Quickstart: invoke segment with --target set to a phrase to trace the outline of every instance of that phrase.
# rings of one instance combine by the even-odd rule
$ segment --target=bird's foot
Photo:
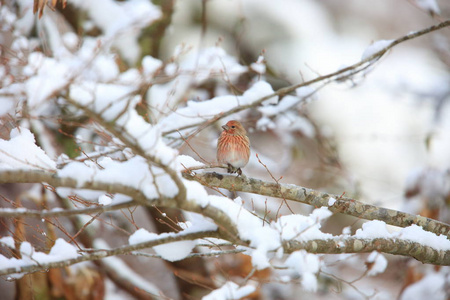
[[[237,176],[241,176],[242,175],[242,171],[241,168],[236,168],[234,167],[230,164],[228,164],[228,168],[227,169],[228,173],[233,174],[233,173],[237,173]]]

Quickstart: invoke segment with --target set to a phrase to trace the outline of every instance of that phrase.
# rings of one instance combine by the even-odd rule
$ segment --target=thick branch
[[[414,223],[423,227],[427,230],[440,228],[438,232],[448,230],[448,225],[437,221],[361,203],[352,199],[339,197],[293,185],[271,183],[255,179],[214,173],[205,173],[193,176],[187,174],[183,175],[190,180],[195,179],[206,185],[276,197],[280,197],[316,206],[327,206],[333,211],[340,212],[368,219],[380,219],[389,224],[404,227]],[[283,246],[286,254],[300,249],[304,249],[312,253],[355,253],[377,251],[399,255],[411,256],[425,263],[430,263],[440,265],[450,265],[450,251],[440,251],[418,243],[399,239],[360,239],[352,237],[344,238],[339,237],[328,240],[315,240],[306,242],[292,241],[285,241]],[[83,261],[100,259],[108,256],[128,253],[133,251],[180,240],[190,240],[211,237],[221,238],[229,241],[236,245],[249,246],[246,241],[240,240],[234,224],[225,213],[213,207],[207,206],[203,208],[191,201],[185,201],[182,206],[177,208],[200,213],[213,219],[219,226],[218,231],[209,231],[187,234],[180,234],[136,245],[129,245],[109,250],[95,251],[70,260],[40,265],[32,265],[19,268],[12,268],[0,271],[0,275],[27,272],[32,272],[66,266]],[[140,200],[134,199],[140,204],[153,205],[157,203],[162,206],[173,207],[179,204],[173,199],[148,199],[138,190],[124,185],[95,182],[86,182],[80,187],[74,179],[62,178],[53,173],[36,170],[6,171],[0,172],[0,183],[21,182],[47,182],[55,186],[73,187],[86,189],[105,190],[111,193],[119,193],[131,196],[135,195]],[[336,199],[332,206],[328,206],[329,200]]]
[[[83,189],[87,189],[103,191],[113,194],[119,193],[129,196],[141,205],[148,206],[156,206],[176,208],[198,213],[213,219],[218,226],[222,235],[232,242],[236,240],[238,232],[234,224],[225,213],[215,207],[209,206],[203,207],[192,201],[177,201],[180,199],[161,197],[150,199],[145,196],[139,189],[118,183],[114,183],[94,181],[86,181],[81,184],[72,178],[60,178],[57,174],[45,171],[37,170],[6,170],[0,172],[0,183],[39,183],[43,182],[47,183],[53,187],[65,187]]]
[[[293,240],[284,243],[285,252],[288,253],[303,249],[310,253],[338,254],[345,253],[366,253],[374,251],[398,255],[413,257],[419,261],[426,263],[437,265],[450,265],[450,251],[437,250],[431,247],[415,242],[407,241],[399,239],[385,239],[381,238],[371,239],[363,239],[350,237],[325,240],[311,240],[303,242]]]
[[[330,194],[291,184],[280,184],[247,177],[238,177],[234,175],[207,172],[193,175],[186,173],[182,175],[189,180],[195,180],[206,186],[224,188],[233,191],[239,191],[279,198],[290,200],[318,207],[326,206],[333,212],[341,213],[368,220],[380,220],[390,225],[401,227],[406,227],[415,224],[422,227],[424,230],[432,232],[438,235],[442,234],[450,237],[450,225],[431,219],[394,210],[363,203],[353,199]]]

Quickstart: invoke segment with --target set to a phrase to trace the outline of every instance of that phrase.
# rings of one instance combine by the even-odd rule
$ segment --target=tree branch
[[[94,207],[90,207],[78,209],[65,209],[43,210],[37,210],[18,208],[13,209],[9,208],[0,208],[0,217],[12,217],[16,218],[21,217],[35,217],[39,218],[52,217],[73,216],[78,215],[88,215],[118,210],[134,206],[138,206],[140,204],[136,201],[132,200],[130,201],[116,204],[106,205],[99,205]]]
[[[202,232],[197,232],[185,234],[182,233],[175,235],[146,242],[130,245],[123,246],[111,249],[91,250],[89,254],[84,254],[76,258],[43,264],[35,264],[24,266],[4,269],[0,269],[0,276],[21,273],[28,273],[46,270],[52,268],[59,268],[72,265],[84,261],[90,261],[112,256],[123,254],[127,254],[133,251],[149,248],[159,245],[165,244],[178,241],[192,240],[215,237],[216,238],[220,238],[218,231],[200,231]]]
[[[157,206],[182,209],[188,211],[199,213],[214,220],[219,227],[220,234],[231,242],[237,241],[238,232],[236,226],[223,211],[209,205],[203,207],[192,201],[179,201],[175,198],[161,197],[150,199],[145,196],[141,190],[125,185],[118,183],[91,181],[86,181],[81,184],[72,178],[60,177],[56,174],[51,172],[39,170],[5,170],[0,172],[0,183],[40,183],[45,182],[54,187],[65,187],[83,189],[87,189],[103,191],[113,194],[119,193],[129,196],[142,206]]]
[[[324,240],[318,239],[303,242],[295,240],[291,240],[284,243],[285,253],[291,253],[303,249],[310,253],[336,254],[349,253],[369,253],[373,251],[377,251],[390,254],[407,256],[412,257],[423,263],[427,263],[437,265],[450,265],[450,251],[438,250],[434,248],[415,242],[398,239],[385,239],[381,238],[369,239],[364,239],[352,237],[340,238]]]
[[[247,177],[216,173],[214,172],[200,173],[193,175],[186,172],[182,174],[186,179],[195,180],[204,185],[210,187],[224,188],[233,191],[245,192],[290,200],[318,207],[326,206],[330,211],[341,213],[368,220],[379,220],[383,221],[387,224],[400,227],[406,227],[415,224],[422,227],[424,230],[429,231],[438,235],[442,234],[450,238],[450,225],[439,221],[394,210],[363,203],[348,197],[343,197],[322,192],[291,184],[280,184]],[[332,201],[333,205],[329,205]]]

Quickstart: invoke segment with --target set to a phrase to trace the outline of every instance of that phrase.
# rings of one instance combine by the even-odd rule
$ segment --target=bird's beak
[[[221,127],[225,130],[229,130],[229,126],[225,125],[224,125]]]

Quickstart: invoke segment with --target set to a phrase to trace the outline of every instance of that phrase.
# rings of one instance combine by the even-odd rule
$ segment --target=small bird
[[[219,163],[223,163],[228,165],[228,173],[236,173],[240,176],[242,173],[241,168],[247,164],[250,156],[250,142],[247,136],[247,132],[246,131],[239,121],[231,120],[221,127],[225,130],[223,130],[218,140],[217,149],[217,159]]]

